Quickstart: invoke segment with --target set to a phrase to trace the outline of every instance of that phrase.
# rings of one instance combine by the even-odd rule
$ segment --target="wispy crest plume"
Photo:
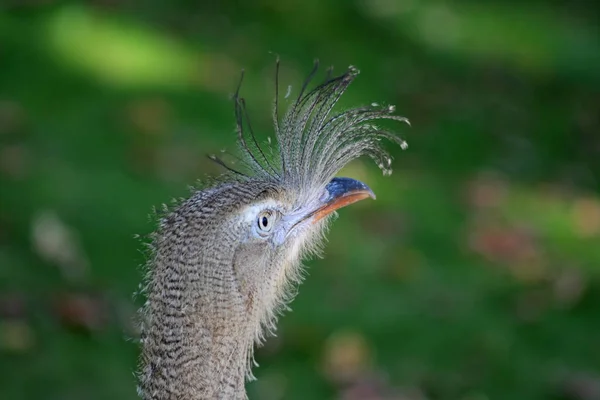
[[[382,140],[387,140],[400,145],[402,149],[407,149],[407,143],[396,134],[374,124],[378,120],[393,120],[409,124],[408,119],[394,114],[395,106],[384,106],[374,103],[367,106],[353,108],[333,114],[333,109],[343,94],[359,73],[358,69],[351,66],[340,76],[332,76],[332,68],[328,69],[326,79],[315,87],[309,90],[310,85],[318,71],[319,61],[315,61],[313,68],[304,82],[296,99],[290,106],[282,119],[279,114],[279,76],[280,62],[277,58],[275,76],[275,102],[273,110],[273,122],[277,144],[274,155],[266,154],[259,144],[251,126],[244,98],[240,97],[240,90],[244,74],[243,71],[234,96],[238,142],[242,150],[242,163],[251,173],[246,173],[232,167],[216,156],[209,157],[224,167],[232,174],[242,179],[257,178],[276,181],[285,187],[294,188],[315,189],[325,185],[349,162],[361,156],[366,155],[373,159],[384,174],[391,174],[391,156],[383,146]]]

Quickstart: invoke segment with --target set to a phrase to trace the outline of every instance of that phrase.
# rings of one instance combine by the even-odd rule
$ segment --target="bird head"
[[[318,68],[318,61],[285,115],[280,119],[278,86],[279,62],[277,62],[276,79],[276,97],[273,116],[277,147],[266,150],[258,144],[251,127],[244,99],[240,95],[241,79],[234,97],[238,139],[242,156],[239,160],[245,172],[240,171],[214,155],[209,157],[227,169],[225,184],[215,190],[211,197],[220,204],[223,215],[219,233],[228,239],[232,267],[228,272],[241,301],[239,310],[256,323],[252,325],[260,342],[264,327],[273,331],[276,314],[295,294],[294,285],[301,280],[300,260],[308,254],[318,251],[331,216],[340,208],[367,198],[375,198],[373,191],[364,183],[353,178],[334,177],[347,163],[363,155],[369,155],[386,174],[391,173],[391,157],[382,146],[382,138],[394,142],[406,149],[406,142],[393,133],[375,125],[375,121],[385,119],[409,123],[406,118],[394,115],[395,107],[375,104],[335,113],[331,110],[360,71],[351,66],[343,75],[333,77],[329,73],[325,81],[307,90]]]
[[[218,219],[210,230],[215,243],[228,243],[226,247],[219,246],[219,257],[227,260],[231,267],[220,270],[219,274],[232,283],[230,295],[239,298],[235,308],[227,309],[227,319],[242,316],[254,330],[255,338],[262,339],[263,327],[273,330],[276,312],[290,300],[294,292],[294,284],[301,280],[300,259],[309,253],[318,251],[330,216],[338,209],[360,200],[375,196],[371,189],[362,182],[348,178],[334,178],[310,197],[272,181],[252,180],[223,186],[214,192],[214,201],[219,211],[211,217]]]

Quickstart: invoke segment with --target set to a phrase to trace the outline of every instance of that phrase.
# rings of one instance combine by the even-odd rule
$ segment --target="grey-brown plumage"
[[[198,191],[163,218],[153,239],[152,252],[144,288],[148,300],[142,309],[142,356],[138,375],[140,396],[146,400],[246,399],[245,380],[252,379],[253,347],[275,330],[276,317],[294,295],[294,288],[301,279],[300,259],[317,250],[329,217],[336,209],[374,194],[364,183],[348,178],[334,178],[335,174],[350,161],[365,154],[373,158],[384,172],[390,171],[391,158],[380,144],[381,139],[391,140],[405,147],[405,141],[373,124],[374,120],[387,119],[408,122],[405,118],[393,115],[393,107],[370,106],[351,109],[332,115],[332,108],[359,71],[351,67],[343,75],[328,79],[307,93],[307,87],[316,71],[317,64],[284,118],[279,119],[277,94],[274,110],[274,125],[278,147],[271,157],[258,145],[249,125],[244,102],[237,91],[234,98],[242,163],[248,168],[244,172],[229,166],[217,158],[212,158],[228,169],[228,174],[210,188]]]

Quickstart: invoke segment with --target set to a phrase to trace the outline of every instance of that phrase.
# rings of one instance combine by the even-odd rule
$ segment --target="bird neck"
[[[221,272],[232,267],[231,261],[212,257],[208,254],[195,254],[189,251],[177,252],[186,256],[176,257],[180,261],[175,262],[171,251],[162,252],[159,246],[147,290],[148,299],[143,312],[141,370],[139,375],[140,395],[145,400],[187,399],[191,400],[210,399],[246,399],[245,380],[249,372],[255,330],[247,314],[239,311],[247,309],[240,296],[234,296],[236,283]],[[210,259],[212,264],[197,263],[198,259]]]

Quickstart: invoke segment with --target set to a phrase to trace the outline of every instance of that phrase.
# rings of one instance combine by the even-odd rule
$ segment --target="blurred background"
[[[247,72],[243,89],[256,130],[264,138],[273,134],[270,122],[276,53],[282,58],[281,85],[296,94],[315,57],[341,73],[351,63],[363,71],[342,100],[339,108],[376,102],[396,104],[398,113],[410,118],[413,127],[394,126],[410,146],[406,152],[394,147],[394,175],[385,178],[368,159],[352,163],[343,174],[366,181],[379,197],[342,210],[329,235],[325,259],[308,261],[308,276],[292,306],[293,311],[280,320],[279,335],[258,352],[257,382],[247,385],[251,399],[298,399],[385,400],[600,399],[600,3],[588,1],[541,1],[307,0],[236,2],[98,0],[83,2],[43,0],[2,0],[0,11],[0,399],[135,399],[136,329],[131,319],[140,300],[133,300],[144,258],[136,234],[145,235],[153,229],[152,208],[188,193],[187,185],[221,170],[204,156],[222,149],[235,150],[233,105],[230,97],[243,67]]]

